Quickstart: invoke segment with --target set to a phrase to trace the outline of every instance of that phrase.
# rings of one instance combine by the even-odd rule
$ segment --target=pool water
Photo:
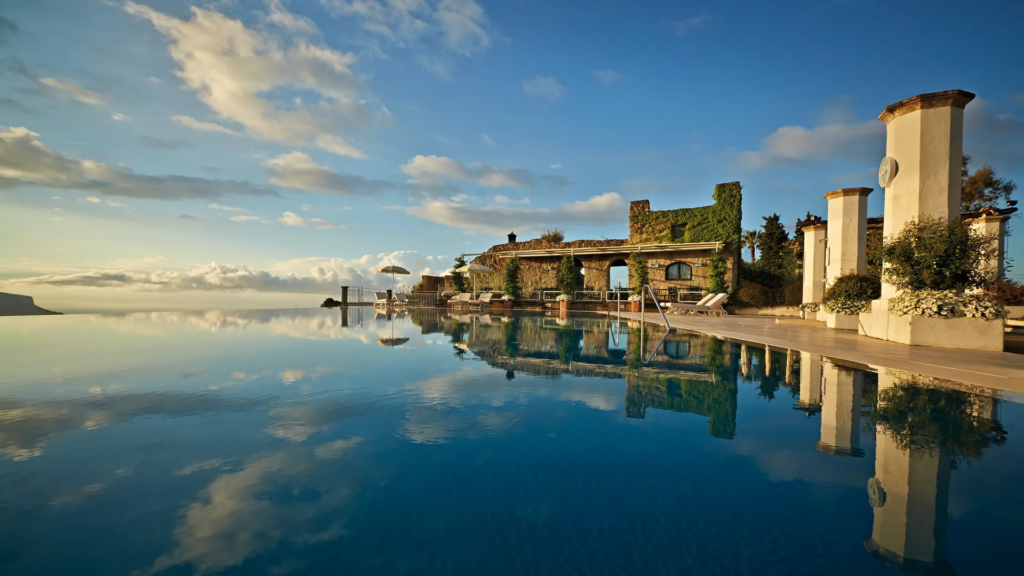
[[[0,574],[896,574],[903,570],[943,574],[1007,574],[1019,571],[1017,546],[1024,531],[1024,409],[1021,397],[795,351],[767,350],[761,345],[622,323],[600,316],[450,315],[435,309],[383,314],[355,309],[89,315],[0,319]]]

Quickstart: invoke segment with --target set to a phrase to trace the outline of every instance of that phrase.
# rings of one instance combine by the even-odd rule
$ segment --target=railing
[[[555,290],[553,291],[541,291],[542,296],[542,300],[546,302],[551,301],[555,301],[562,292]]]
[[[528,291],[524,290],[521,295],[520,301],[542,301],[542,292],[537,290],[532,290]]]
[[[438,305],[438,294],[435,292],[412,292],[408,294],[409,301],[412,306],[419,307],[433,307]]]
[[[575,292],[575,300],[581,302],[598,302],[602,301],[602,292],[597,290],[580,290]]]

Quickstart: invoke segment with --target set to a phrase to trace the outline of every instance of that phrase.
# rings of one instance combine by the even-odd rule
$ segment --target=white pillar
[[[1006,222],[1010,217],[998,214],[983,214],[983,215],[971,221],[971,227],[975,230],[983,234],[993,237],[997,253],[989,264],[989,268],[995,275],[996,279],[1002,279],[1004,271],[1003,265],[1005,253],[1005,244]]]
[[[832,191],[824,195],[828,203],[826,270],[826,289],[842,274],[863,272],[866,266],[867,216],[867,196],[872,192],[873,188],[846,188]],[[829,328],[845,329],[858,330],[858,315],[826,314],[825,320]]]
[[[817,412],[821,406],[822,359],[820,355],[800,351],[800,382],[798,407],[808,412]]]
[[[820,441],[816,444],[819,451],[842,456],[864,456],[859,441],[860,416],[863,387],[863,373],[838,367],[827,361],[822,364],[822,387],[824,391],[822,399],[821,428]]]
[[[948,220],[959,220],[960,209],[963,124],[964,108],[976,95],[959,89],[918,95],[889,106],[878,116],[887,126],[886,156],[895,159],[897,166],[896,174],[885,191],[884,225],[883,232],[885,238],[891,239],[908,223],[926,216]],[[882,299],[896,296],[896,288],[883,283]]]
[[[814,224],[802,228],[804,235],[803,297],[803,303],[820,303],[824,293],[825,275],[826,234],[827,224]]]

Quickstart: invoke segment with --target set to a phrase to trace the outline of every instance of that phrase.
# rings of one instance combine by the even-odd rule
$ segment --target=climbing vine
[[[633,287],[632,294],[637,295],[642,295],[643,291],[643,287],[649,283],[648,265],[647,260],[641,252],[635,252],[630,255],[628,262],[628,268],[633,280]]]
[[[709,206],[650,212],[635,213],[630,215],[631,234],[638,236],[637,241],[657,243],[686,243],[719,242],[731,243],[740,241],[742,213],[742,194],[740,182],[717,184],[713,196],[716,204]]]

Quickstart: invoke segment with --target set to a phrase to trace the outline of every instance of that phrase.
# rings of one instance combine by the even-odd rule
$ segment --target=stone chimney
[[[630,215],[642,213],[650,213],[650,200],[639,200],[637,201],[631,201],[630,206],[629,213]]]
[[[510,232],[508,235],[508,243],[511,244],[515,244],[517,241],[517,237],[514,232]]]

